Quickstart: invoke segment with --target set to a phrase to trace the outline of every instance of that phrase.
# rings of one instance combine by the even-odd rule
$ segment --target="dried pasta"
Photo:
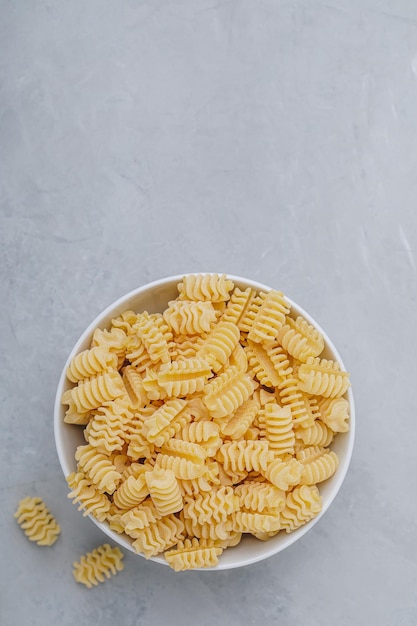
[[[14,515],[19,525],[29,540],[43,546],[50,546],[55,543],[61,531],[60,527],[40,497],[27,497],[19,501],[17,510]]]
[[[331,448],[334,438],[349,430],[348,374],[336,363],[323,358],[324,342],[322,334],[293,310],[281,292],[272,290],[266,293],[250,288],[240,290],[226,275],[187,275],[178,286],[178,296],[159,313],[127,310],[111,320],[108,328],[96,329],[89,349],[73,357],[67,370],[69,386],[61,401],[68,406],[63,420],[74,428],[82,428],[87,443],[76,450],[77,470],[68,476],[69,497],[86,514],[108,524],[111,529],[130,538],[134,550],[148,558],[164,553],[168,564],[176,570],[215,566],[223,550],[236,545],[248,534],[264,542],[282,532],[291,532],[315,517],[322,510],[318,485],[336,473],[339,459]],[[87,560],[77,566],[78,580],[91,586],[108,574]]]
[[[76,582],[83,584],[88,588],[95,586],[123,570],[124,566],[122,560],[124,556],[120,549],[116,547],[112,548],[109,544],[103,544],[80,558],[78,562],[73,562],[73,575]]]

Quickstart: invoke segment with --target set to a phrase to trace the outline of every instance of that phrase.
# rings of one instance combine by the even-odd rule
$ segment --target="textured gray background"
[[[3,626],[88,623],[139,625],[190,624],[381,625],[409,626],[417,623],[416,504],[417,480],[416,446],[417,80],[417,4],[415,0],[223,0],[84,1],[0,0],[0,72],[1,329],[2,497],[1,622]],[[333,338],[351,372],[357,406],[357,439],[351,469],[334,506],[306,537],[278,556],[239,571],[177,574],[127,553],[125,571],[103,587],[88,591],[72,582],[71,561],[105,539],[70,503],[54,447],[52,413],[56,384],[67,354],[86,325],[111,301],[142,283],[171,274],[203,270],[229,272],[259,280],[281,289],[313,314]],[[62,524],[62,537],[52,549],[41,549],[27,542],[12,517],[18,499],[28,494],[41,494]]]

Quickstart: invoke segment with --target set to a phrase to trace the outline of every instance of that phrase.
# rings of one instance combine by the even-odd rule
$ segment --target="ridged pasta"
[[[130,509],[136,506],[145,500],[145,499],[149,494],[147,483],[146,472],[136,477],[132,475],[122,482],[113,495],[113,501],[119,509]]]
[[[305,446],[318,446],[325,447],[329,446],[333,439],[334,435],[333,431],[322,422],[320,420],[316,420],[310,428],[299,428],[296,432],[296,438],[302,441]]]
[[[258,471],[265,471],[273,458],[273,454],[270,450],[267,442],[261,441],[241,441],[237,442],[232,442],[223,444],[217,453],[216,459],[222,463],[225,470],[238,471],[244,470],[248,472],[253,470]]]
[[[97,346],[93,348],[82,352],[73,357],[67,369],[67,377],[71,382],[76,383],[81,380],[91,377],[109,370],[117,368],[118,360],[116,353],[111,353],[107,347],[103,346]]]
[[[215,523],[212,522],[201,524],[192,520],[191,518],[185,517],[183,513],[181,513],[181,519],[185,526],[185,531],[189,537],[194,537],[201,539],[216,541],[220,540],[224,541],[228,539],[232,531],[232,522],[231,518],[223,522]]]
[[[281,292],[272,290],[267,293],[260,292],[257,301],[258,305],[248,334],[248,339],[258,343],[270,343],[275,341],[279,330],[283,325],[290,310],[290,306]]]
[[[254,420],[260,408],[259,402],[255,399],[250,399],[245,402],[228,418],[223,418],[218,420],[221,433],[225,436],[229,437],[233,440],[239,439],[241,437],[247,432]]]
[[[218,557],[224,550],[213,542],[208,540],[192,539],[185,539],[184,542],[179,542],[177,548],[169,551],[165,553],[166,560],[171,568],[177,572],[190,569],[214,567],[218,564]]]
[[[144,529],[153,523],[160,520],[162,516],[158,512],[152,501],[149,499],[122,514],[120,519],[126,533],[131,537],[135,539],[139,537]]]
[[[286,491],[291,487],[300,483],[301,477],[304,470],[304,465],[294,458],[288,461],[277,458],[271,462],[263,472],[265,476],[270,482],[273,485],[279,489]]]
[[[88,588],[95,586],[123,570],[124,566],[122,560],[124,556],[120,549],[116,547],[112,548],[109,544],[103,544],[92,551],[81,557],[79,561],[73,563],[73,575],[76,582],[83,584]]]
[[[236,367],[231,366],[225,372],[207,383],[203,391],[204,396],[203,400],[210,413],[213,418],[222,418],[236,411],[252,394],[256,386],[253,380],[246,374],[239,372]]]
[[[224,321],[220,321],[212,330],[209,335],[200,348],[197,354],[200,359],[205,359],[209,366],[214,372],[218,372],[227,362],[239,342],[240,336],[240,332],[237,326],[231,322]]]
[[[106,492],[112,495],[121,479],[121,475],[116,469],[107,456],[101,454],[92,446],[88,444],[84,446],[78,446],[76,450],[75,457],[78,462],[80,468],[93,483],[100,493]]]
[[[211,490],[210,492],[197,494],[193,497],[185,496],[184,501],[184,517],[191,519],[194,523],[203,524],[214,522],[215,523],[225,522],[230,515],[239,509],[239,498],[235,495],[232,487],[220,486]]]
[[[158,385],[163,388],[169,397],[184,397],[202,391],[206,382],[212,374],[209,363],[198,356],[199,357],[188,359],[183,359],[161,366],[158,375]]]
[[[116,354],[118,361],[118,368],[122,365],[125,357],[126,349],[126,341],[127,337],[125,332],[120,328],[111,328],[110,331],[97,328],[94,332],[91,344],[91,348],[98,346],[104,346],[112,353]]]
[[[171,470],[165,470],[156,465],[152,472],[145,473],[146,482],[151,498],[156,509],[161,516],[172,514],[181,511],[183,507],[183,500],[177,480],[174,474]]]
[[[184,529],[184,525],[182,521],[174,515],[168,515],[151,523],[141,531],[132,545],[136,551],[143,554],[148,559],[174,546],[185,537]]]
[[[139,374],[143,375],[147,370],[149,368],[153,367],[154,363],[151,358],[144,344],[136,334],[127,342],[126,351],[126,358],[130,363],[137,370]]]
[[[296,459],[304,464],[312,461],[317,459],[325,453],[329,451],[325,448],[320,446],[314,445],[316,446],[309,446],[301,448],[296,454]]]
[[[273,514],[265,513],[256,513],[243,511],[239,511],[232,515],[233,530],[237,532],[254,534],[264,532],[277,532],[280,528],[280,514],[278,513]]]
[[[161,453],[176,456],[183,458],[195,464],[204,464],[207,456],[207,452],[200,444],[186,441],[176,438],[170,438],[161,448]],[[200,423],[204,425],[204,422]]]
[[[118,509],[115,504],[111,504],[109,509],[106,515],[105,520],[108,522],[110,529],[120,534],[124,533],[124,528],[121,522],[121,516],[123,511]]]
[[[183,358],[194,358],[196,355],[199,349],[204,342],[204,339],[198,335],[180,335],[176,336],[169,346],[171,360],[177,360]]]
[[[321,417],[322,422],[328,426],[334,433],[343,433],[349,431],[349,402],[344,398],[336,398],[334,399],[324,399],[319,402]]]
[[[195,463],[185,458],[159,453],[156,458],[156,464],[166,470],[172,470],[177,479],[188,480],[199,478],[205,474],[205,466],[201,463]]]
[[[67,497],[73,500],[73,504],[79,504],[78,511],[84,510],[83,516],[92,515],[100,522],[104,521],[110,508],[110,501],[105,494],[100,493],[90,479],[89,480],[83,472],[73,472],[65,478],[71,490]]]
[[[214,456],[216,452],[223,442],[219,435],[220,429],[218,425],[209,421],[199,421],[190,423],[183,427],[181,431],[175,435],[175,438],[188,442],[198,444],[205,450],[207,456]]]
[[[304,396],[298,387],[298,382],[295,378],[289,377],[284,379],[282,383],[278,387],[279,398],[282,404],[290,408],[293,420],[294,427],[300,426],[304,428],[310,427],[314,424],[315,416],[310,410],[310,406],[306,401]]]
[[[329,398],[341,397],[347,390],[350,384],[348,373],[340,370],[340,365],[336,362],[319,358],[309,357],[306,363],[300,366],[298,373],[299,380],[298,385],[300,389],[311,395],[320,395]]]
[[[308,357],[316,357],[324,350],[324,339],[320,332],[316,329],[303,318],[299,316],[294,320],[288,316],[285,323],[279,331],[277,338],[279,342],[289,354],[300,361],[305,362]]]
[[[143,382],[143,377],[135,367],[131,366],[125,366],[122,371],[122,376],[125,387],[128,394],[132,410],[138,409],[145,406],[149,401]]]
[[[180,335],[192,335],[210,332],[212,323],[216,321],[216,312],[211,302],[177,301],[171,301],[168,307],[163,314],[165,321],[175,334]]]
[[[247,373],[248,367],[248,361],[247,356],[242,346],[239,342],[234,349],[229,359],[228,364],[230,366],[235,366],[239,372]],[[223,368],[226,369],[227,367],[227,362]]]
[[[305,463],[302,475],[301,474],[300,484],[307,485],[313,485],[325,481],[333,475],[337,469],[339,464],[339,460],[336,454],[332,451],[323,454],[319,458]]]
[[[159,447],[163,445],[189,422],[191,421],[191,416],[187,408],[187,402],[184,400],[177,399],[175,400],[169,400],[162,406],[154,412],[152,416],[145,421],[143,425],[143,433],[148,441]]]
[[[100,452],[108,455],[112,452],[121,450],[125,444],[125,437],[128,426],[133,416],[128,407],[128,403],[122,399],[118,399],[111,402],[106,403],[95,412],[93,419],[90,421],[85,431],[88,443]]]
[[[148,459],[153,456],[155,450],[155,446],[147,440],[143,431],[144,425],[144,421],[136,414],[129,425],[126,435],[126,440],[128,444],[127,453],[130,458],[135,461],[142,458],[146,458]]]
[[[78,386],[68,390],[63,394],[62,401],[63,404],[70,404],[70,400],[72,400],[79,414],[102,406],[105,402],[113,400],[125,394],[126,392],[121,376],[117,371],[111,371],[97,376],[79,383]]]
[[[322,507],[320,494],[318,488],[315,486],[300,485],[287,494],[286,499],[286,505],[280,515],[280,520],[281,526],[288,533],[293,531],[311,520],[320,512]]]
[[[14,515],[19,525],[29,540],[35,542],[39,545],[44,546],[50,546],[54,544],[58,537],[61,531],[60,526],[47,508],[43,500],[39,497],[27,497],[19,501],[17,510]]]
[[[126,310],[122,314],[111,320],[111,326],[115,328],[121,328],[127,336],[132,335],[136,333],[134,326],[138,319],[138,314],[131,310]]]
[[[271,350],[267,350],[263,345],[252,341],[248,341],[248,345],[244,349],[248,358],[248,365],[261,384],[267,387],[271,387],[278,386],[282,379],[278,370],[268,354]]]
[[[155,363],[161,362],[166,363],[170,361],[167,339],[156,320],[146,312],[145,312],[140,315],[134,327],[152,362]]]
[[[181,300],[203,301],[214,302],[223,302],[229,300],[229,292],[233,289],[234,285],[232,281],[227,278],[225,274],[221,275],[217,274],[199,274],[197,275],[188,275],[184,276],[182,282],[178,284],[179,298]]]
[[[258,513],[271,512],[278,513],[285,507],[285,492],[271,484],[252,481],[246,481],[235,487],[235,493],[239,499],[240,509],[249,512]]]
[[[264,409],[265,429],[266,437],[268,441],[270,449],[274,451],[278,456],[286,453],[293,454],[294,452],[295,437],[293,429],[293,423],[291,411],[289,407],[281,407],[275,403],[267,403]]]
[[[249,287],[243,291],[236,287],[232,294],[224,312],[222,316],[222,320],[236,324],[241,332],[248,332],[252,321],[250,314],[256,295],[256,291],[250,288]]]

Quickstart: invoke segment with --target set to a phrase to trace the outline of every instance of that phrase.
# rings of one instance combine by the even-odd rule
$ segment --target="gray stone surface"
[[[0,220],[2,453],[1,458],[1,626],[60,624],[146,625],[279,624],[292,626],[411,625],[417,623],[416,462],[417,150],[417,6],[415,0],[287,0],[89,1],[0,0]],[[203,270],[227,272],[256,279],[283,290],[311,313],[331,335],[351,372],[357,406],[357,438],[351,470],[332,508],[307,536],[278,556],[241,570],[176,575],[164,567],[127,553],[125,570],[110,582],[89,592],[72,582],[71,562],[104,539],[99,530],[70,504],[54,447],[52,413],[56,384],[67,354],[86,325],[110,302],[140,284],[171,274]],[[29,493],[43,496],[62,525],[62,536],[52,549],[41,549],[27,542],[12,517],[18,500]]]

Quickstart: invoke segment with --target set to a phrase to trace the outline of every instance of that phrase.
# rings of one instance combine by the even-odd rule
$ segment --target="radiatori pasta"
[[[87,444],[76,449],[77,470],[66,478],[71,491],[69,497],[85,512],[131,538],[135,550],[149,559],[164,552],[167,563],[176,570],[216,566],[222,551],[236,545],[248,533],[263,542],[281,532],[290,532],[313,519],[321,510],[320,484],[337,471],[338,457],[331,447],[336,436],[349,429],[349,403],[345,397],[350,377],[337,363],[323,358],[324,340],[319,331],[295,313],[281,291],[259,292],[251,288],[240,290],[226,275],[186,275],[178,286],[178,296],[159,313],[125,311],[104,328],[96,328],[90,348],[72,358],[67,371],[69,383],[61,401],[68,406],[64,420],[74,428],[83,428]],[[77,565],[77,579],[87,585],[96,584],[111,562],[107,549]]]

